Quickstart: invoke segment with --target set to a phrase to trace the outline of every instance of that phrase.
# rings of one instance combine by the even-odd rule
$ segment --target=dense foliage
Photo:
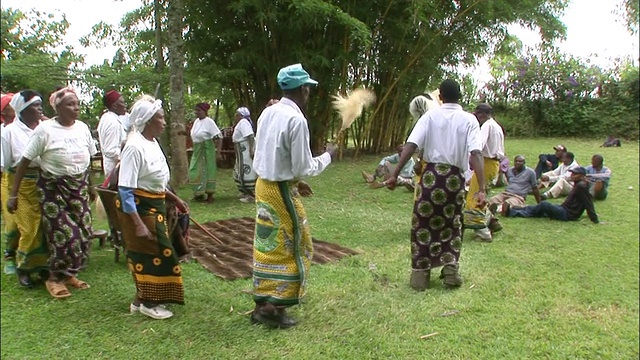
[[[65,17],[42,13],[34,10],[28,13],[17,10],[2,8],[0,20],[0,26],[2,30],[0,54],[1,82],[2,92],[13,92],[28,88],[38,91],[44,96],[48,96],[57,87],[77,79],[79,75],[78,64],[82,62],[82,58],[75,54],[71,46],[64,46],[62,39],[70,25]],[[49,103],[45,101],[45,108],[50,112]]]
[[[613,69],[602,69],[585,61],[562,53],[553,47],[544,47],[535,51],[531,49],[524,54],[509,55],[497,58],[492,62],[492,72],[493,78],[480,93],[480,97],[493,104],[503,117],[503,124],[512,135],[521,136],[593,136],[604,137],[609,134],[620,137],[637,139],[640,97],[639,88],[638,66],[629,59],[618,61]]]
[[[465,106],[484,100],[493,103],[509,134],[519,136],[602,136],[609,133],[638,138],[638,63],[621,61],[613,69],[602,69],[558,51],[552,45],[555,39],[564,37],[564,25],[558,20],[567,5],[568,0],[502,0],[439,2],[431,0],[390,1],[320,0],[182,0],[185,12],[173,17],[174,25],[170,26],[172,0],[141,0],[141,8],[124,15],[117,27],[100,22],[80,43],[89,48],[115,44],[119,47],[113,58],[80,71],[81,58],[70,47],[62,48],[62,38],[69,25],[64,17],[36,12],[27,14],[11,9],[2,9],[2,89],[7,92],[31,87],[47,95],[57,86],[72,82],[90,96],[82,117],[94,125],[103,110],[101,98],[106,89],[114,88],[123,93],[130,104],[141,93],[151,93],[166,101],[168,120],[176,126],[183,124],[197,101],[208,101],[220,112],[217,120],[222,127],[230,126],[236,106],[248,106],[256,119],[268,99],[281,96],[274,77],[280,67],[300,61],[320,83],[307,110],[315,149],[334,135],[339,123],[330,104],[330,95],[362,86],[374,89],[379,101],[353,125],[346,139],[359,150],[381,152],[403,141],[412,124],[407,108],[411,97],[434,88],[443,77],[457,77],[463,85]],[[474,66],[482,55],[490,57],[492,80],[478,91],[475,79],[455,73],[462,66]],[[515,23],[538,30],[545,44],[538,49],[523,49],[519,41],[508,34],[506,26]],[[170,81],[179,69],[184,69],[184,115],[179,115],[172,103],[181,98],[171,93]],[[637,31],[637,2],[624,0],[620,16],[631,32]],[[182,37],[184,60],[169,48]],[[167,132],[166,145],[176,140]]]

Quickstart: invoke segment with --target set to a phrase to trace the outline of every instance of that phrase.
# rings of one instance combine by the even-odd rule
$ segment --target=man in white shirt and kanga
[[[499,124],[492,118],[493,114],[492,108],[489,104],[481,103],[475,109],[474,114],[480,125],[480,139],[482,146],[482,153],[484,168],[485,184],[480,185],[477,177],[474,172],[469,185],[464,213],[464,228],[474,229],[475,235],[484,241],[488,242],[492,241],[492,234],[489,225],[491,217],[490,213],[484,204],[478,204],[474,199],[475,194],[479,191],[480,188],[485,189],[499,174],[500,160],[505,156],[504,143],[504,134]],[[495,223],[492,228],[496,230],[502,228]]]
[[[419,182],[413,211],[411,237],[412,271],[410,279],[410,286],[417,291],[423,291],[429,287],[431,269],[442,266],[441,277],[444,287],[453,288],[461,286],[462,280],[458,273],[459,267],[458,262],[462,245],[462,212],[465,198],[464,179],[463,175],[471,162],[480,185],[472,200],[481,204],[485,202],[485,182],[479,124],[475,117],[462,109],[458,102],[461,96],[460,85],[453,80],[444,80],[439,87],[440,97],[443,102],[441,107],[427,112],[418,120],[405,145],[400,159],[389,179],[384,182],[392,190],[397,186],[397,178],[401,170],[417,149],[421,149],[425,165]]]
[[[116,90],[110,90],[104,95],[103,102],[108,111],[104,113],[101,117],[97,128],[101,151],[103,159],[103,168],[105,176],[108,176],[120,160],[120,153],[126,139],[125,125],[123,124],[123,120],[126,113],[126,105],[123,97]]]
[[[310,267],[313,248],[309,225],[297,188],[301,179],[320,174],[331,162],[335,149],[334,145],[327,145],[327,151],[320,156],[312,157],[308,125],[303,111],[308,101],[311,87],[319,84],[298,64],[281,68],[276,81],[285,94],[279,102],[266,108],[259,117],[253,166],[258,176],[255,191],[257,212],[253,256],[253,276],[255,309],[251,316],[251,323],[259,323],[275,328],[289,328],[297,323],[285,313],[285,308],[298,304],[304,295]]]

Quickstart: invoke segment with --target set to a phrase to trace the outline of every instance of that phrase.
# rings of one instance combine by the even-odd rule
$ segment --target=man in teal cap
[[[259,323],[276,328],[289,328],[297,322],[286,314],[285,309],[290,306],[299,304],[304,295],[313,251],[312,239],[304,208],[299,196],[305,193],[299,184],[302,179],[319,174],[330,164],[335,151],[335,145],[327,144],[326,152],[316,157],[312,157],[307,120],[302,110],[307,106],[311,87],[319,84],[298,64],[281,68],[277,76],[277,81],[284,94],[280,101],[266,108],[259,117],[253,166],[258,176],[255,191],[257,214],[253,253],[253,276],[255,309],[251,316],[251,323]]]

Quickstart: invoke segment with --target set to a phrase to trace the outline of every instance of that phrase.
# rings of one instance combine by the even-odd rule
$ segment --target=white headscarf
[[[248,108],[246,107],[239,107],[236,111],[236,113],[240,114],[242,117],[243,118],[248,120],[250,124],[254,125],[253,124],[253,122],[251,118],[250,117],[250,112]]]
[[[162,109],[162,101],[154,98],[150,96],[144,96],[134,104],[131,110],[129,117],[130,123],[134,126],[137,131],[142,132],[147,124],[154,116],[158,111]]]
[[[15,111],[18,117],[21,118],[20,113],[32,104],[38,101],[42,102],[41,96],[33,96],[30,100],[26,101],[21,92],[14,95],[9,104]]]
[[[431,100],[425,96],[421,95],[417,96],[411,101],[409,106],[409,110],[413,118],[417,121],[423,115],[428,111],[440,107],[440,103],[439,100],[436,100],[439,95],[439,91],[437,90],[427,95],[431,97]]]
[[[420,95],[411,100],[409,106],[409,110],[414,120],[417,120],[428,111],[428,99],[424,96]]]

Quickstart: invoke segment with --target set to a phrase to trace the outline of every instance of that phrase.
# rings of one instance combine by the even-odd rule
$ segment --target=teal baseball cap
[[[290,65],[279,70],[277,77],[277,81],[279,86],[282,90],[292,90],[304,85],[316,85],[319,83],[315,80],[311,79],[307,71],[304,70],[301,64],[293,64],[295,65]]]

